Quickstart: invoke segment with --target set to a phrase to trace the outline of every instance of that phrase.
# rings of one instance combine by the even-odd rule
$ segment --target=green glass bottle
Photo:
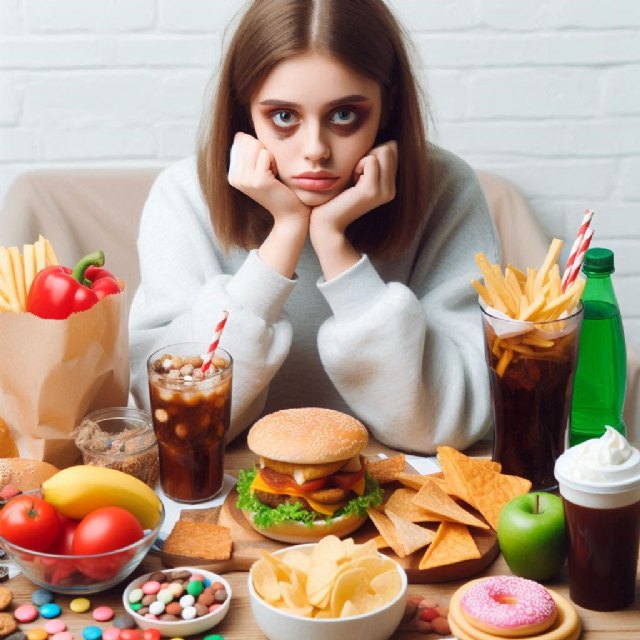
[[[582,270],[587,279],[582,298],[585,309],[580,339],[578,363],[574,383],[570,427],[570,446],[601,436],[607,424],[626,436],[625,424],[622,417],[626,383],[626,350],[623,326],[611,278],[614,268],[614,255],[611,250],[603,248],[592,248],[586,252]]]

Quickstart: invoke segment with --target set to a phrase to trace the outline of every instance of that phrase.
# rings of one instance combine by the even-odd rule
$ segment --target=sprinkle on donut
[[[481,580],[471,585],[463,594],[460,603],[463,614],[472,625],[489,633],[505,636],[515,636],[526,630],[531,634],[539,633],[552,625],[557,615],[555,602],[547,590],[537,582],[514,576],[497,576]]]

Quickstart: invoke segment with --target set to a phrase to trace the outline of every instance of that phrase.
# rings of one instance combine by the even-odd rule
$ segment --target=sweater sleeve
[[[483,250],[494,263],[498,261],[498,241],[493,223],[477,180],[469,167],[457,158],[456,166],[439,178],[434,208],[418,249],[409,283],[385,282],[367,256],[339,277],[318,285],[334,313],[320,328],[318,343],[323,364],[334,384],[350,407],[367,425],[376,439],[394,448],[428,454],[444,443],[463,450],[483,436],[489,424],[490,403],[479,308],[470,280],[478,275],[473,254]]]
[[[234,358],[232,417],[228,439],[234,438],[260,415],[265,402],[269,384],[288,354],[292,337],[291,325],[283,311],[283,305],[297,283],[268,268],[254,251],[237,256],[238,269],[222,268],[225,257],[214,238],[206,208],[200,194],[193,161],[189,160],[174,165],[161,174],[154,185],[143,210],[138,240],[141,281],[132,304],[129,325],[132,392],[136,404],[148,407],[146,360],[153,351],[174,343],[200,340],[208,345],[213,336],[213,329],[223,310],[229,310],[229,317],[219,345]]]

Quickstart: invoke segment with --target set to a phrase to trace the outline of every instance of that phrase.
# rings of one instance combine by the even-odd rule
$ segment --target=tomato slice
[[[270,487],[277,491],[294,490],[306,493],[319,490],[327,484],[327,477],[320,478],[308,481],[299,486],[292,477],[275,471],[267,467],[263,467],[259,472],[262,480]]]
[[[355,472],[338,472],[329,477],[329,480],[338,487],[344,490],[348,490],[365,475],[365,467],[363,465],[360,470]]]

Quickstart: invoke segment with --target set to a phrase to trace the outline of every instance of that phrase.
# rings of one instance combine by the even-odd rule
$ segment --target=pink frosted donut
[[[505,637],[533,636],[543,632],[551,626],[556,619],[557,613],[555,602],[547,590],[537,582],[514,576],[497,576],[480,580],[471,585],[462,596],[460,604],[464,616],[475,628],[490,634]]]

